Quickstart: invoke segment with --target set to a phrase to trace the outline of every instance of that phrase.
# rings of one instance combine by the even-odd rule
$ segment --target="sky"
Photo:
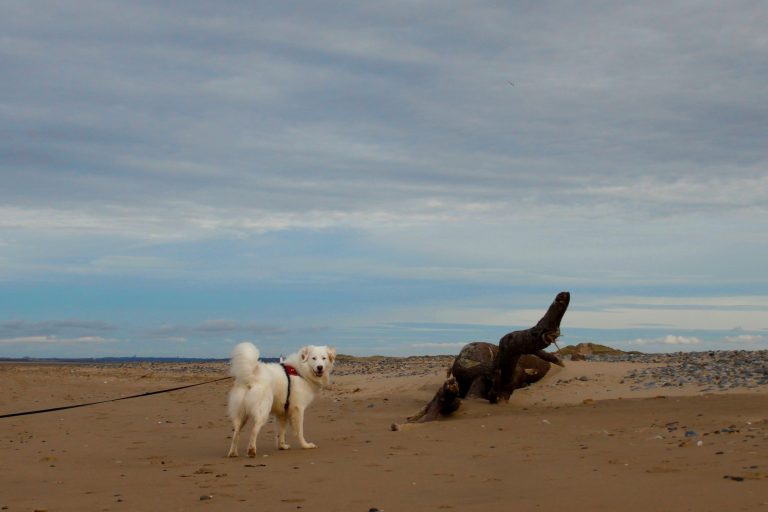
[[[182,356],[226,358],[236,342],[253,341],[266,357],[292,352],[307,344],[327,344],[351,355],[454,354],[468,341],[496,341],[506,333],[534,325],[560,290],[571,291],[571,305],[563,320],[561,346],[589,341],[642,352],[768,349],[768,5],[760,1],[571,2],[567,1],[208,2],[3,0],[0,9],[0,357]]]

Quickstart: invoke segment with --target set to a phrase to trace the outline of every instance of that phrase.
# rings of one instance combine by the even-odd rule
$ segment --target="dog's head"
[[[319,381],[324,385],[328,385],[328,380],[336,358],[336,351],[334,347],[308,345],[302,348],[300,352],[301,361],[308,369],[314,379]]]

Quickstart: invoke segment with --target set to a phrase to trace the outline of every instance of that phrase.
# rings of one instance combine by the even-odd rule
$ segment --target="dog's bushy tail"
[[[247,381],[254,376],[255,372],[258,370],[260,353],[258,348],[250,342],[243,342],[234,347],[231,358],[230,373],[236,380]]]

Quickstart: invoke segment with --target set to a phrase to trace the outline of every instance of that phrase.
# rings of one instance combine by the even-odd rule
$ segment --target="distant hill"
[[[569,345],[556,352],[560,355],[565,356],[576,354],[587,356],[592,355],[621,355],[626,354],[626,352],[607,346],[594,343],[580,343],[576,345]]]

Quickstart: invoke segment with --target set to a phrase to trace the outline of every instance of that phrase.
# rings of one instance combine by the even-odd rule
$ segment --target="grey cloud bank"
[[[562,288],[610,303],[623,296],[684,298],[696,311],[703,300],[742,295],[753,309],[764,314],[768,217],[765,135],[768,124],[768,9],[759,2],[648,2],[624,5],[596,2],[422,3],[306,3],[8,2],[0,6],[0,67],[0,279],[10,294],[18,287],[89,287],[94,279],[113,284],[115,298],[126,279],[152,280],[183,295],[183,282],[250,284],[295,313],[289,322],[259,312],[263,299],[235,314],[222,305],[195,303],[195,321],[131,305],[131,318],[91,316],[87,299],[68,315],[117,326],[112,336],[134,344],[163,326],[181,326],[168,339],[192,340],[205,322],[225,318],[237,323],[240,335],[279,341],[302,331],[344,324],[350,349],[368,350],[357,328],[413,320],[499,326],[501,314],[478,314],[477,304],[501,312],[518,300],[534,310],[541,298]],[[721,332],[744,326],[752,347],[768,326],[751,316],[719,306],[699,322]],[[657,321],[650,308],[627,317],[595,308],[583,328],[628,328]],[[44,314],[10,299],[1,321],[33,325],[64,320],[53,308]],[[618,341],[711,339],[674,331],[616,336]],[[320,308],[301,299],[308,294],[335,297],[335,308]],[[458,339],[413,339],[411,345],[458,343]],[[12,334],[4,328],[2,337],[17,340],[43,331]],[[425,315],[418,320],[399,308],[405,295],[408,309]],[[405,330],[391,344],[409,343]],[[244,328],[250,324],[271,327],[265,331]],[[49,323],[48,336],[62,335]]]

